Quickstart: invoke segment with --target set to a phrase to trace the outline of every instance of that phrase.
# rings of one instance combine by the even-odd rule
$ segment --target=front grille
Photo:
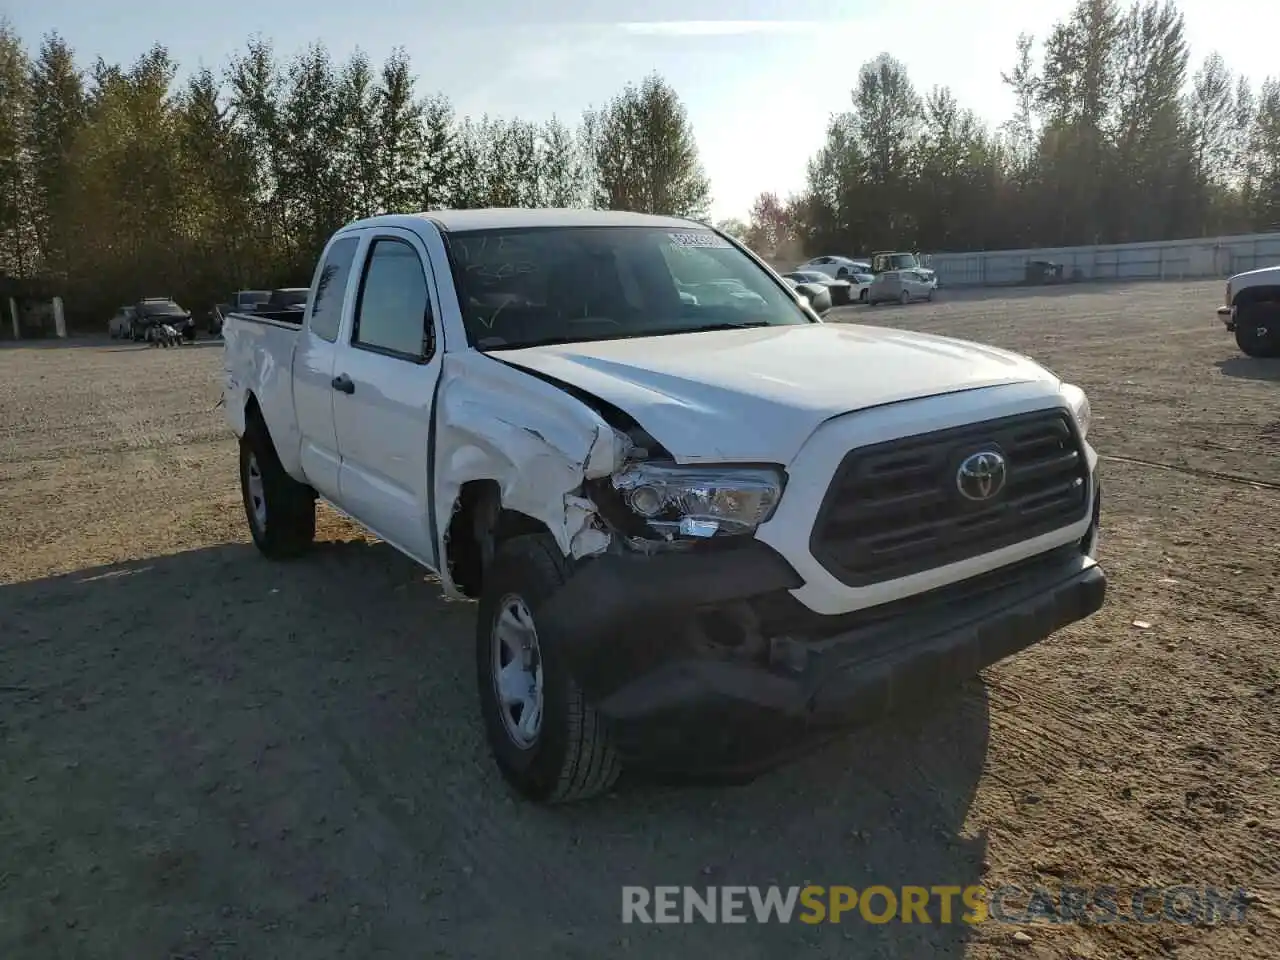
[[[1081,521],[1088,512],[1088,466],[1080,438],[1065,411],[1049,410],[997,419],[876,444],[851,451],[840,464],[820,508],[810,541],[811,552],[827,571],[848,586],[863,587],[979,556]],[[957,476],[961,463],[973,454],[994,449],[1006,460],[1006,483],[991,500],[977,502],[966,499],[959,490]]]

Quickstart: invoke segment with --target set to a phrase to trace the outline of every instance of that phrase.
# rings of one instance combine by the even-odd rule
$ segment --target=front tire
[[[909,292],[905,289],[900,291],[899,299],[899,303],[904,306],[909,304],[911,299]]]
[[[859,300],[864,304],[868,303],[868,292],[865,288],[859,292]]]
[[[1272,358],[1280,355],[1280,304],[1260,303],[1238,307],[1235,326],[1235,337],[1239,349],[1248,356],[1256,358]]]
[[[315,497],[310,487],[295,480],[286,473],[278,458],[261,416],[250,416],[240,443],[240,472],[243,500],[252,538],[261,553],[272,559],[286,559],[303,553],[315,539]]]
[[[561,660],[556,637],[538,632],[536,620],[539,609],[571,576],[570,565],[548,533],[518,536],[500,545],[491,568],[486,570],[477,621],[476,644],[477,679],[481,711],[490,748],[502,776],[517,792],[533,801],[551,804],[585,800],[608,791],[616,781],[622,768],[604,721],[587,702]]]

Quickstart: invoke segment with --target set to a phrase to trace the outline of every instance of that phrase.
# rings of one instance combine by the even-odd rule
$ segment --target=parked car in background
[[[148,340],[147,333],[149,328],[157,324],[167,324],[175,329],[178,335],[188,340],[195,340],[195,329],[191,313],[169,297],[163,298],[146,298],[134,305],[134,314],[130,327],[130,339],[137,341]]]
[[[914,300],[933,300],[936,283],[933,278],[924,276],[921,271],[912,269],[886,271],[877,275],[869,286],[867,294],[867,302],[872,306],[886,302],[897,302],[906,304]]]
[[[866,302],[866,291],[873,277],[869,274],[858,273],[849,275],[844,279],[835,279],[818,271],[798,270],[783,275],[800,283],[816,283],[825,285],[830,293],[833,306],[843,306],[857,301]]]
[[[268,290],[241,290],[233,293],[227,302],[216,305],[211,313],[210,326],[210,335],[217,336],[221,334],[225,317],[231,313],[252,313],[270,299],[272,291]]]
[[[880,251],[873,254],[871,260],[870,272],[875,276],[888,271],[912,271],[931,284],[933,288],[937,289],[937,280],[935,272],[927,265],[926,259],[917,253],[905,252]]]
[[[131,330],[136,308],[132,306],[121,306],[110,319],[108,325],[109,336],[113,339],[130,339],[132,335]]]
[[[789,275],[784,275],[783,279],[790,287],[807,300],[810,307],[820,316],[830,310],[833,304],[830,291],[826,283],[817,283],[797,281]]]
[[[871,271],[868,263],[841,256],[820,256],[807,261],[796,268],[796,272],[817,272],[836,279],[846,279],[855,274],[869,274]]]

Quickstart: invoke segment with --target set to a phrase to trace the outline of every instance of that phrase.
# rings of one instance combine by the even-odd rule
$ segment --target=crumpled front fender
[[[463,485],[473,480],[493,480],[500,487],[502,507],[539,520],[547,527],[565,555],[579,557],[604,551],[611,535],[594,522],[595,506],[580,494],[584,480],[608,475],[620,467],[625,451],[614,431],[597,413],[555,386],[476,351],[445,354],[436,402],[435,510],[442,585],[449,595],[459,595],[447,570],[445,536]]]

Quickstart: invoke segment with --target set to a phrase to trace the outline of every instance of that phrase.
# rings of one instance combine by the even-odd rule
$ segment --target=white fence
[[[1169,280],[1225,277],[1248,270],[1280,264],[1280,233],[1114,245],[960,253],[940,253],[932,255],[930,266],[935,270],[942,285],[958,287],[1017,284],[1023,282],[1028,261],[1040,260],[1063,264],[1063,279],[1102,280]]]

